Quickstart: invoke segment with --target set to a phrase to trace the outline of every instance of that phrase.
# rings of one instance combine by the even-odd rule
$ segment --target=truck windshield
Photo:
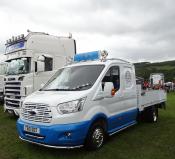
[[[7,66],[7,75],[11,75],[24,74],[29,73],[30,62],[30,58],[21,58],[17,59],[14,59],[10,61],[6,62],[8,63]]]
[[[57,72],[48,82],[40,91],[73,91],[86,90],[92,87],[95,82],[99,76],[102,71],[104,67],[104,65],[87,65],[85,66],[79,66],[64,68],[57,71]]]

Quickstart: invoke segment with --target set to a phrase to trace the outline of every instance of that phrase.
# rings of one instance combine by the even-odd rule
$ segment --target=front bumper
[[[15,114],[17,116],[21,115],[20,114],[20,108],[7,107],[4,103],[4,112],[6,112],[10,114]]]
[[[20,119],[18,119],[17,123],[17,127],[19,135],[20,138],[25,141],[43,146],[54,148],[73,148],[80,147],[83,145],[89,129],[90,123],[89,121],[79,122],[80,123],[66,124],[61,124],[48,126],[38,125],[27,123],[23,121]],[[28,125],[32,127],[38,128],[40,129],[40,133],[39,134],[31,133],[24,131],[24,125]]]
[[[4,102],[4,96],[2,92],[0,92],[0,102]]]
[[[6,98],[6,97],[5,95],[4,102],[4,111],[9,113],[10,114],[15,114],[17,116],[21,115],[20,114],[22,102],[24,101],[25,97],[26,96],[22,96],[21,99],[15,100],[17,99],[13,100],[15,99]],[[10,105],[8,104],[10,101]]]

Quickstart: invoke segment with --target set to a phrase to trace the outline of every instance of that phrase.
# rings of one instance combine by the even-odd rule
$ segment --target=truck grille
[[[39,103],[25,103],[21,110],[21,117],[26,120],[30,121],[39,122],[46,123],[50,123],[52,119],[52,116],[50,108],[48,105]]]
[[[11,78],[9,78],[11,79],[7,81],[9,82],[5,82],[5,103],[7,107],[19,108],[20,104],[21,94],[20,95],[21,87],[21,82],[16,81],[12,81],[16,79]]]

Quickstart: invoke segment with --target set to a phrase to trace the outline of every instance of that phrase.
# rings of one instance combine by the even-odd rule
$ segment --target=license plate
[[[39,134],[40,133],[40,129],[38,128],[27,125],[24,125],[24,131],[32,133],[36,133]]]

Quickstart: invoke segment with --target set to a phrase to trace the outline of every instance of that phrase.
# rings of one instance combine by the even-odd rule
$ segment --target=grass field
[[[175,159],[175,94],[172,93],[168,95],[167,110],[160,110],[159,116],[159,120],[156,124],[148,123],[140,123],[109,138],[109,139],[102,149],[98,151],[93,152],[89,152],[84,149],[64,150],[58,150],[41,147],[20,141],[18,137],[16,130],[16,119],[7,115],[3,113],[3,109],[4,108],[0,107],[0,159],[57,159],[61,158],[70,159],[95,159],[93,158],[104,159],[110,158],[112,159],[116,158],[121,159]]]

